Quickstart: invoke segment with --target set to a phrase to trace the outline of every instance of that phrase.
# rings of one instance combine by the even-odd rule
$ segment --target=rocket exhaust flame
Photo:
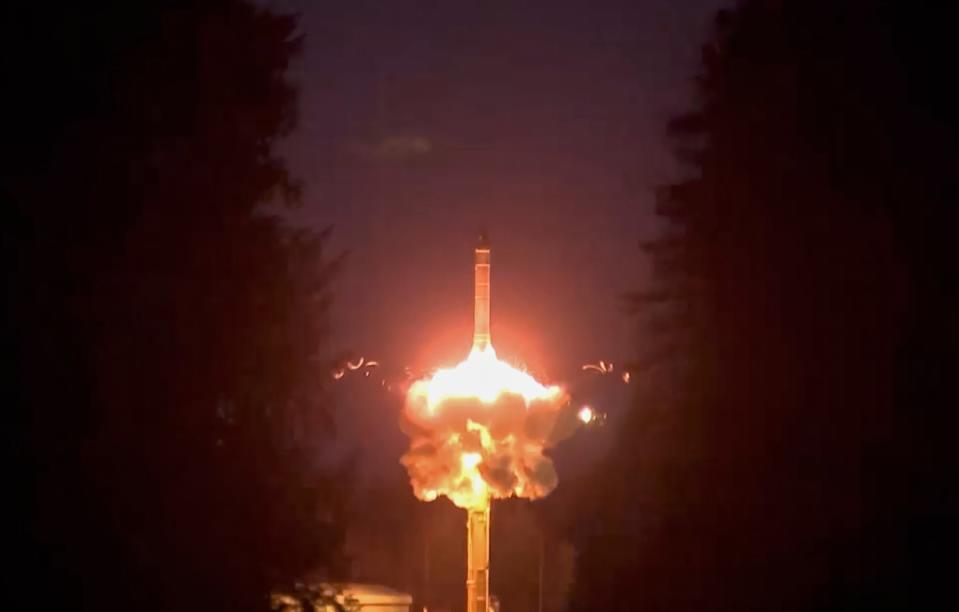
[[[546,495],[555,487],[557,479],[551,460],[543,455],[560,407],[566,402],[566,395],[560,388],[543,386],[530,376],[498,360],[491,346],[484,351],[473,351],[465,361],[453,368],[436,372],[431,379],[417,381],[409,388],[404,414],[404,429],[411,438],[410,450],[403,456],[402,462],[408,469],[415,494],[427,502],[443,494],[461,508],[481,508],[492,498],[516,496],[533,499]]]
[[[558,386],[544,385],[528,374],[498,359],[490,337],[490,246],[484,235],[474,251],[474,324],[473,345],[467,359],[452,368],[438,370],[432,376],[414,382],[408,390],[401,425],[411,439],[410,448],[401,461],[408,471],[415,496],[427,502],[443,495],[468,512],[468,543],[467,612],[487,612],[489,601],[489,509],[491,499],[515,496],[533,499],[548,495],[558,483],[552,460],[545,455],[560,411],[568,401],[567,393]]]

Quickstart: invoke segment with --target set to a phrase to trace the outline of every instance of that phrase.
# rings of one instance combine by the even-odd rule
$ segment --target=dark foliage
[[[284,75],[297,46],[293,19],[270,14],[239,0],[200,3],[136,2],[5,7],[3,19],[5,123],[3,173],[4,334],[7,341],[5,463],[15,476],[7,502],[14,510],[11,582],[3,604],[12,609],[265,609],[270,585],[287,581],[308,567],[336,565],[342,493],[337,479],[311,465],[310,455],[328,432],[320,352],[326,335],[329,280],[336,263],[323,254],[324,236],[288,232],[258,211],[266,201],[295,201],[296,187],[271,147],[293,124],[295,92]]]
[[[959,220],[959,106],[949,72],[937,69],[951,61],[951,18],[941,6],[901,2],[756,0],[718,16],[713,41],[704,49],[699,108],[670,125],[681,158],[693,162],[692,178],[663,188],[657,209],[665,224],[663,237],[647,247],[657,271],[657,287],[631,297],[644,322],[638,380],[643,387],[619,447],[599,477],[602,492],[593,507],[593,529],[582,538],[573,609],[712,610],[904,609],[957,606],[950,575],[959,507],[955,445],[957,393],[951,375],[959,364],[959,302],[954,234]]]

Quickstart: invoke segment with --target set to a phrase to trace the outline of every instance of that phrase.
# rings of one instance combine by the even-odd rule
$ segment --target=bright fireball
[[[529,403],[535,400],[546,400],[559,396],[562,390],[556,386],[544,386],[527,373],[517,369],[498,359],[492,346],[488,345],[485,349],[472,351],[466,360],[452,368],[438,370],[430,379],[415,382],[409,390],[410,396],[424,398],[426,405],[431,414],[445,400],[463,398],[477,398],[481,401],[488,404],[495,402],[497,398],[506,393],[521,395]]]

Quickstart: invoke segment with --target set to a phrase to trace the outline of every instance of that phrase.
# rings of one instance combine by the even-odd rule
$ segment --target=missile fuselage
[[[491,344],[490,328],[490,247],[488,238],[484,232],[480,237],[474,252],[474,327],[473,350],[485,350]]]
[[[467,547],[466,612],[489,612],[490,540],[490,504],[488,499],[483,507],[468,509],[467,514]],[[482,233],[474,250],[474,326],[473,351],[483,351],[491,347],[490,324],[490,245],[487,235]]]

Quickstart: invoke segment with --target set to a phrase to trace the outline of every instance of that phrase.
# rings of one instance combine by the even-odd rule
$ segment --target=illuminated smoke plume
[[[562,408],[569,398],[560,387],[543,385],[527,374],[498,359],[491,345],[474,349],[467,359],[453,368],[438,371],[431,377],[414,382],[408,391],[402,419],[402,428],[411,439],[410,450],[400,459],[408,471],[415,494],[420,499],[430,502],[443,494],[461,508],[484,507],[492,498],[521,497],[535,500],[548,494],[557,486],[557,476],[551,459],[542,452],[558,440],[556,425]]]

